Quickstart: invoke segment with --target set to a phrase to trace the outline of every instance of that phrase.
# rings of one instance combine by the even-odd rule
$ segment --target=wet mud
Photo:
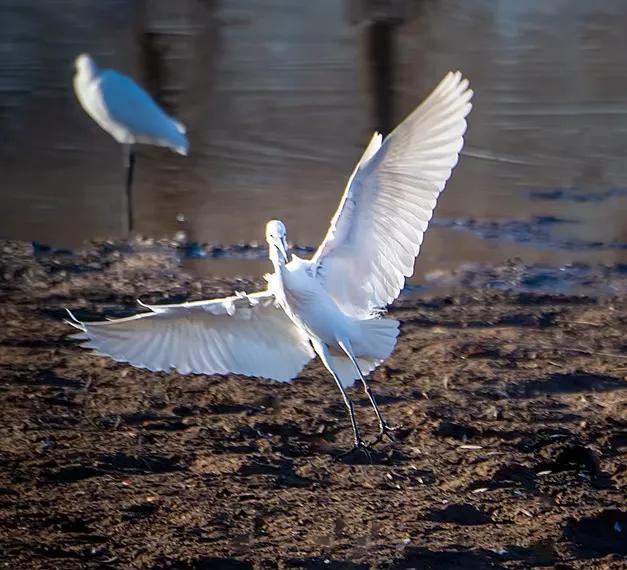
[[[403,425],[395,443],[379,444],[371,462],[363,456],[339,457],[350,445],[350,425],[333,382],[318,361],[312,363],[290,384],[237,376],[184,376],[139,370],[90,354],[68,338],[71,331],[63,321],[66,306],[83,318],[126,315],[137,310],[136,299],[152,303],[203,298],[261,286],[258,280],[195,279],[182,272],[177,248],[101,243],[77,252],[34,251],[32,244],[0,241],[0,564],[7,568],[52,569],[173,569],[184,570],[286,568],[469,570],[504,568],[625,569],[627,518],[625,504],[627,428],[625,417],[627,359],[625,340],[625,274],[621,267],[571,270],[591,285],[585,293],[542,288],[532,269],[516,264],[460,273],[452,292],[423,292],[402,297],[389,312],[402,323],[398,346],[390,359],[371,375],[372,386],[390,423]],[[350,389],[363,430],[372,438],[377,424],[362,390]]]

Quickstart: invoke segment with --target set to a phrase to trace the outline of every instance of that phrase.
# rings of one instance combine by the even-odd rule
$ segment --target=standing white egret
[[[266,224],[266,237],[274,273],[266,276],[268,289],[248,295],[242,293],[231,297],[172,305],[144,306],[151,311],[126,318],[97,322],[81,322],[73,318],[71,324],[82,331],[76,337],[88,341],[83,345],[123,362],[154,371],[214,374],[235,373],[287,381],[295,377],[309,360],[317,354],[337,383],[349,411],[356,448],[367,448],[358,430],[351,402],[343,389],[359,378],[379,421],[379,440],[394,430],[382,418],[365,376],[392,353],[398,333],[398,321],[381,317],[382,310],[397,297],[412,269],[437,199],[459,158],[472,92],[459,72],[449,73],[423,103],[384,140],[376,132],[352,174],[324,241],[310,261],[293,256],[289,263],[285,224],[274,219]]]
[[[114,70],[106,69],[100,70],[89,54],[80,54],[75,61],[74,91],[83,108],[101,128],[108,132],[115,140],[123,145],[126,174],[126,195],[129,233],[133,230],[132,185],[135,160],[133,145],[139,143],[168,147],[179,154],[186,155],[189,147],[185,127],[179,122],[166,114],[157,104],[146,91],[130,78]]]

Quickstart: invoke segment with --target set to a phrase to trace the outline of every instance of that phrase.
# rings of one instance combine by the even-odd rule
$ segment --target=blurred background
[[[35,240],[56,246],[75,247],[89,239],[125,237],[122,148],[82,111],[72,92],[73,60],[81,51],[91,53],[101,67],[113,67],[139,81],[168,112],[187,125],[192,152],[185,158],[159,148],[139,147],[134,193],[135,225],[140,234],[161,239],[183,231],[191,241],[229,244],[262,241],[265,220],[275,217],[285,220],[292,243],[314,246],[322,239],[352,169],[375,128],[387,133],[409,113],[450,69],[461,69],[476,92],[464,152],[439,205],[418,262],[416,278],[471,262],[497,263],[517,255],[528,263],[627,263],[627,1],[613,0],[315,0],[0,0],[0,238]],[[266,261],[190,260],[187,268],[196,273],[258,275],[267,270]]]

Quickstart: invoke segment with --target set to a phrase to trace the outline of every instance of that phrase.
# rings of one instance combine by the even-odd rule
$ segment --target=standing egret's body
[[[266,224],[266,237],[274,273],[266,276],[269,285],[265,291],[218,299],[172,305],[146,306],[151,311],[123,319],[98,322],[70,322],[82,331],[77,337],[88,341],[83,345],[118,360],[155,371],[175,369],[182,373],[238,373],[286,381],[295,377],[306,363],[317,354],[334,377],[349,410],[356,447],[365,447],[356,423],[352,404],[343,388],[360,379],[379,420],[379,439],[393,430],[382,417],[364,376],[390,355],[397,340],[399,322],[381,317],[381,311],[397,297],[412,269],[438,196],[457,161],[462,145],[472,92],[459,72],[448,74],[431,95],[385,139],[375,134],[352,175],[326,237],[310,261],[293,256],[289,262],[285,224],[274,220]]]
[[[184,126],[164,112],[143,88],[126,76],[109,69],[100,70],[88,54],[80,54],[75,61],[74,90],[79,101],[84,109],[100,127],[106,131],[118,142],[124,146],[126,171],[126,191],[129,233],[132,229],[133,224],[131,191],[135,158],[133,147],[136,143],[141,143],[168,147],[179,154],[186,155],[189,147]]]

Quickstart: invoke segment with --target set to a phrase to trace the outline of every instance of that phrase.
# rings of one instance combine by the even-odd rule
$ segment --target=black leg
[[[387,436],[390,440],[395,441],[392,433],[401,427],[399,426],[390,426],[384,419],[381,414],[373,393],[364,376],[359,366],[350,346],[343,342],[339,342],[340,346],[351,361],[357,371],[365,391],[373,408],[379,424],[379,435],[373,443],[377,443]]]
[[[129,238],[134,229],[133,201],[132,198],[132,186],[135,163],[135,154],[132,145],[124,145],[124,162],[126,170],[126,184],[125,188],[126,198],[127,222],[127,229]]]
[[[371,461],[372,458],[367,445],[361,438],[354,412],[353,404],[348,397],[334,368],[332,358],[327,347],[323,343],[313,342],[314,349],[321,359],[333,377],[340,391],[345,404],[348,410],[353,432],[354,444],[354,449],[346,453],[351,453],[356,450],[360,450],[364,452]]]

